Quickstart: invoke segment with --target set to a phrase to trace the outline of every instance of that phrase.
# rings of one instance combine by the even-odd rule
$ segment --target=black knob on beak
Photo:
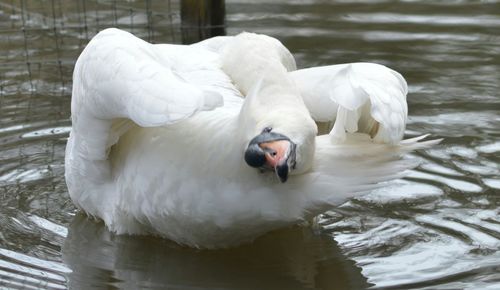
[[[254,143],[249,145],[245,152],[245,154],[244,158],[247,164],[252,167],[259,168],[264,166],[266,162],[265,152],[261,149],[257,143]]]

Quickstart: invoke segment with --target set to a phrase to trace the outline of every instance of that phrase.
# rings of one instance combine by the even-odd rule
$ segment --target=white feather
[[[407,105],[406,101],[407,85],[403,77],[398,73],[384,66],[370,63],[353,63],[311,68],[295,71],[290,74],[299,87],[305,103],[314,119],[319,122],[334,121],[335,123],[331,132],[332,137],[340,141],[346,140],[346,133],[361,132],[371,134],[377,142],[396,144],[402,139],[407,119]]]
[[[357,96],[368,91],[366,98],[373,99],[372,92],[390,94],[373,88],[368,85],[347,80],[353,72],[344,72],[345,76],[322,82],[309,79],[312,73],[324,78],[332,76],[332,67],[323,68],[324,74],[312,69],[302,74],[288,73],[296,67],[293,58],[283,45],[270,37],[247,33],[232,37],[217,38],[190,46],[168,45],[152,45],[118,29],[108,29],[98,34],[89,44],[77,61],[74,74],[72,109],[73,127],[66,150],[66,179],[71,198],[75,204],[89,214],[103,219],[110,230],[120,234],[156,234],[190,246],[207,248],[224,247],[248,241],[268,231],[295,223],[313,216],[356,195],[377,187],[378,183],[398,177],[407,169],[415,166],[414,162],[401,159],[402,153],[432,145],[435,141],[421,142],[417,139],[378,144],[365,134],[348,134],[342,144],[332,143],[328,136],[316,137],[317,129],[309,111],[315,116],[314,104],[306,105],[314,95],[305,96],[300,93],[308,86],[320,85],[325,91],[316,91],[321,96],[340,90]],[[268,126],[272,126],[274,131],[285,134],[297,145],[297,167],[285,184],[280,183],[272,172],[262,173],[244,163],[243,154],[250,140]],[[343,109],[337,118],[348,131],[356,131],[357,111],[367,100],[339,98]],[[372,106],[372,111],[380,110],[377,104]],[[349,81],[351,85],[347,86],[342,81]]]

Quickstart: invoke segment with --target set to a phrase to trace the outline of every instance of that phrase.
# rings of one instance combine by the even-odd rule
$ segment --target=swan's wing
[[[75,145],[80,146],[79,151],[93,161],[106,158],[108,148],[118,140],[119,136],[128,130],[134,123],[143,127],[161,126],[171,124],[187,118],[199,111],[212,109],[223,104],[222,95],[213,87],[202,83],[197,76],[203,71],[208,79],[220,77],[221,71],[211,68],[211,58],[216,58],[214,53],[177,45],[152,45],[127,32],[116,29],[106,29],[94,37],[81,54],[75,66],[73,77],[72,112],[73,130],[81,142]],[[224,85],[230,82],[227,77],[222,76]],[[186,63],[197,65],[193,67],[187,67]],[[188,62],[178,58],[188,59]],[[210,83],[217,83],[213,79]]]
[[[116,118],[129,118],[141,126],[149,127],[172,123],[190,116],[196,112],[202,110],[212,109],[222,104],[222,97],[214,91],[207,90],[188,82],[175,70],[175,66],[180,62],[176,59],[183,46],[172,46],[170,50],[170,57],[160,49],[138,38],[127,32],[116,29],[107,29],[98,34],[88,45],[79,58],[75,67],[74,76],[75,89],[73,93],[79,109],[92,111],[97,118],[109,119]],[[203,62],[203,56],[199,56],[199,60]],[[194,59],[189,62],[196,63]]]
[[[344,141],[346,133],[361,132],[370,134],[376,141],[385,143],[396,144],[402,139],[407,119],[407,105],[406,101],[407,85],[403,77],[398,73],[382,65],[367,63],[351,63],[298,70],[290,73],[300,91],[305,103],[313,118],[318,122],[335,122],[330,134],[334,139]]]

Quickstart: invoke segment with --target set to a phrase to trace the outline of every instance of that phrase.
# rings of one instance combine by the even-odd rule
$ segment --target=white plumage
[[[266,232],[310,218],[347,199],[376,187],[377,183],[399,177],[405,169],[413,167],[416,163],[400,158],[406,152],[432,145],[438,141],[418,142],[419,138],[401,141],[407,117],[406,98],[406,82],[398,73],[380,65],[360,63],[296,70],[293,56],[279,41],[268,36],[244,33],[234,37],[218,37],[192,45],[152,45],[118,29],[107,29],[95,36],[79,57],[73,75],[72,115],[73,127],[66,150],[66,180],[71,198],[76,205],[90,215],[103,219],[109,229],[119,234],[157,234],[189,246],[209,248],[230,246],[251,240]],[[271,129],[294,145],[294,162],[287,182],[281,183],[272,170],[255,169],[245,163],[244,155],[253,137]],[[318,136],[315,121],[334,122],[330,135]]]

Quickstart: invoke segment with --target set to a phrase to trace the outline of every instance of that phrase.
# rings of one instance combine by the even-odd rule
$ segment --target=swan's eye
[[[264,152],[265,152],[273,157],[275,157],[277,155],[277,151],[271,148],[267,147],[263,147]]]
[[[268,133],[272,131],[272,127],[267,127],[265,128],[264,128],[262,132],[264,133]]]

